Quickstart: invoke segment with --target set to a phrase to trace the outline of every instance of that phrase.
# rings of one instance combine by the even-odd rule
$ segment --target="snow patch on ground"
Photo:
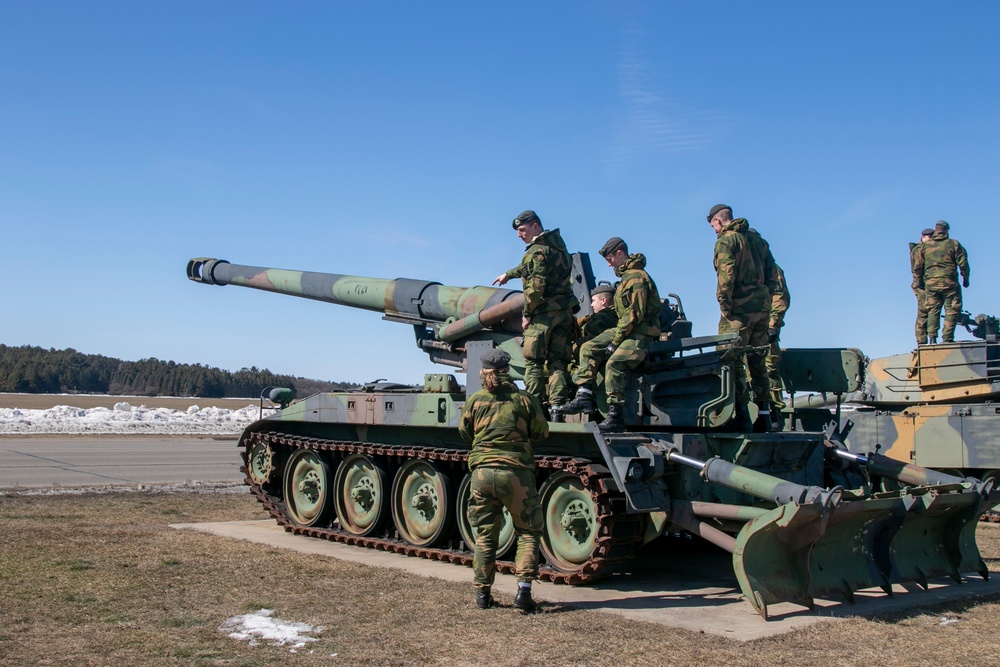
[[[248,425],[259,418],[260,406],[251,404],[238,410],[213,407],[201,408],[195,404],[184,410],[165,408],[149,408],[144,405],[134,406],[127,402],[117,402],[113,409],[99,407],[86,409],[65,405],[59,405],[47,410],[37,410],[13,408],[0,408],[0,434],[119,434],[136,435],[140,434],[159,435],[238,435]],[[265,408],[264,415],[273,414],[272,410]]]
[[[273,617],[273,610],[261,609],[254,613],[239,615],[227,619],[218,629],[234,639],[248,642],[253,647],[261,641],[277,646],[291,644],[292,650],[303,647],[309,642],[319,640],[309,634],[322,632],[323,627],[288,621]]]

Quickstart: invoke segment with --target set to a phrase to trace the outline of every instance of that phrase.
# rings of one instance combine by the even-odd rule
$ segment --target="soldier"
[[[927,343],[927,314],[925,310],[924,301],[925,291],[922,287],[918,287],[918,281],[914,275],[911,287],[917,300],[917,315],[915,323],[915,335],[918,347]],[[934,230],[926,227],[921,234],[921,239],[919,243],[910,242],[910,253],[911,273],[913,273],[916,263],[917,254],[921,251],[922,245],[930,241]]]
[[[749,226],[746,218],[733,219],[731,206],[717,203],[710,211],[706,219],[717,235],[714,253],[714,265],[718,277],[717,296],[721,312],[719,334],[738,333],[737,346],[759,348],[748,352],[744,363],[743,355],[738,355],[734,364],[734,376],[736,380],[736,428],[740,430],[772,431],[769,400],[770,384],[764,356],[759,349],[768,347],[769,295],[768,281],[775,275],[773,257],[765,240]],[[750,388],[758,409],[758,421],[751,424],[747,404],[750,399]],[[748,388],[745,366],[749,368],[750,386]]]
[[[492,284],[502,286],[512,278],[522,278],[525,301],[522,317],[523,335],[522,349],[525,360],[525,388],[543,405],[548,404],[553,411],[567,401],[569,393],[569,376],[567,369],[572,353],[573,313],[579,310],[579,303],[573,293],[571,282],[572,262],[558,229],[544,230],[536,213],[528,209],[515,218],[512,224],[520,239],[528,245],[520,264],[497,277]]]
[[[538,574],[539,542],[543,529],[543,516],[536,489],[532,441],[544,439],[549,431],[543,410],[534,396],[517,388],[509,376],[510,355],[498,349],[487,351],[481,358],[483,389],[468,397],[460,418],[459,433],[472,447],[468,461],[472,473],[468,519],[476,534],[473,568],[477,608],[487,609],[494,605],[491,590],[496,570],[496,552],[505,506],[509,512],[518,535],[515,563],[518,590],[513,606],[530,614],[537,608],[531,594],[531,584]]]
[[[790,305],[790,296],[782,269],[775,262],[774,267],[774,278],[769,284],[770,295],[769,300],[770,305],[768,327],[767,331],[769,346],[765,361],[765,365],[768,373],[770,393],[770,400],[773,431],[783,431],[783,420],[782,411],[786,406],[783,397],[782,383],[779,368],[781,356],[780,339],[780,332],[784,324],[784,316]]]
[[[657,340],[660,333],[659,321],[661,302],[655,283],[645,270],[646,259],[642,253],[629,254],[627,244],[620,237],[612,237],[599,251],[621,280],[613,299],[618,320],[616,327],[603,332],[581,346],[578,367],[572,379],[578,387],[577,396],[562,409],[565,414],[594,413],[597,409],[593,391],[598,372],[605,365],[605,386],[608,408],[608,417],[598,425],[601,431],[621,431],[624,427],[622,409],[628,372],[634,370],[645,357],[650,342]]]
[[[942,342],[953,342],[956,323],[962,309],[962,294],[958,282],[959,271],[962,278],[962,287],[969,287],[970,268],[966,250],[957,240],[949,238],[950,224],[940,219],[936,224],[931,240],[919,246],[913,265],[914,287],[925,290],[924,307],[927,318],[927,335],[929,343],[936,344],[942,308],[944,308],[944,325],[941,338]]]
[[[618,320],[617,314],[614,308],[614,295],[617,287],[608,283],[603,283],[597,285],[591,293],[591,300],[592,314],[577,318],[578,335],[576,343],[581,344],[590,340],[599,334],[616,325]]]

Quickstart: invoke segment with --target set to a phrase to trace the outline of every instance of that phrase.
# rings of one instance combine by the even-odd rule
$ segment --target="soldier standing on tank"
[[[714,265],[718,276],[717,294],[721,315],[719,326],[719,334],[737,334],[736,346],[757,348],[746,353],[738,355],[734,364],[734,375],[736,382],[736,411],[734,427],[739,430],[769,431],[773,428],[770,417],[770,383],[763,351],[769,347],[768,326],[770,312],[768,280],[774,277],[774,261],[766,241],[755,231],[750,229],[746,218],[733,219],[731,206],[717,203],[710,211],[706,219],[717,235],[714,251]],[[758,420],[750,423],[748,405],[751,387],[758,410]],[[745,366],[749,368],[750,387],[747,386],[747,373]]]
[[[624,429],[623,410],[627,374],[635,369],[645,357],[649,344],[659,338],[661,301],[655,283],[645,270],[646,258],[642,253],[629,254],[627,244],[620,237],[612,237],[600,248],[600,253],[614,270],[621,281],[614,297],[615,310],[618,318],[616,326],[603,332],[581,346],[578,367],[572,379],[578,387],[576,397],[562,409],[565,414],[594,413],[597,409],[593,392],[597,376],[603,365],[605,370],[605,386],[608,408],[607,418],[598,425],[601,431],[620,431]]]
[[[557,407],[563,405],[569,397],[569,382],[568,365],[572,355],[573,313],[579,310],[579,303],[573,293],[571,282],[572,262],[558,229],[544,230],[536,213],[527,209],[516,217],[512,224],[520,239],[528,245],[520,264],[497,277],[492,284],[501,286],[514,277],[522,279],[525,302],[522,315],[523,336],[522,347],[525,364],[525,388],[543,405],[548,404],[554,415]]]
[[[970,268],[966,250],[958,241],[949,237],[950,224],[940,219],[936,224],[931,239],[919,245],[913,263],[913,282],[915,288],[924,289],[924,308],[927,319],[927,337],[930,344],[936,343],[939,330],[942,306],[944,310],[944,324],[941,338],[942,342],[953,342],[957,320],[962,310],[962,293],[958,283],[958,277],[961,272],[962,287],[969,287]]]
[[[477,608],[486,609],[494,605],[491,590],[496,570],[496,552],[503,519],[503,508],[508,510],[518,536],[515,563],[518,591],[512,606],[531,614],[537,608],[531,594],[531,583],[538,576],[539,542],[543,529],[543,516],[536,489],[534,455],[531,442],[546,438],[549,431],[543,410],[533,395],[516,387],[509,375],[509,354],[494,348],[481,357],[483,389],[467,397],[459,423],[459,433],[472,447],[468,461],[471,472],[470,500],[468,514],[469,523],[476,532],[473,566]]]
[[[765,365],[768,373],[772,422],[772,430],[777,431],[783,430],[783,415],[782,411],[786,406],[783,397],[782,381],[779,370],[780,361],[782,353],[780,346],[780,333],[784,323],[784,317],[790,305],[790,294],[787,287],[783,270],[775,262],[773,280],[769,282],[769,301],[770,307],[767,333],[769,346],[765,361]]]
[[[924,301],[925,291],[923,287],[918,287],[919,283],[915,274],[915,270],[917,255],[921,250],[923,245],[931,240],[934,230],[926,227],[921,233],[921,239],[919,243],[910,242],[910,256],[911,272],[914,276],[911,286],[917,301],[917,314],[915,324],[915,335],[918,347],[927,343],[927,314],[925,308]]]

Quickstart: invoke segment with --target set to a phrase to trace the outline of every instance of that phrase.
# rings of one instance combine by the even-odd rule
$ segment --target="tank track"
[[[458,564],[472,567],[472,553],[460,538],[453,540],[445,547],[417,547],[402,541],[391,522],[386,535],[379,537],[361,537],[342,530],[335,524],[326,527],[304,526],[297,524],[288,516],[284,502],[251,479],[247,471],[247,452],[256,439],[271,446],[274,451],[287,453],[299,448],[339,454],[366,454],[401,463],[413,459],[421,459],[438,463],[465,464],[469,453],[464,450],[327,440],[272,432],[245,433],[240,442],[244,464],[240,469],[246,476],[245,481],[258,501],[285,530],[292,533],[351,545]],[[559,571],[544,563],[540,567],[539,580],[571,585],[586,584],[619,570],[622,565],[632,559],[643,535],[643,515],[626,514],[624,495],[617,490],[609,471],[603,466],[581,458],[557,456],[535,456],[538,472],[564,471],[577,476],[591,496],[596,508],[597,533],[594,550],[580,568],[572,572]],[[497,560],[497,570],[503,573],[514,574],[514,565],[511,561]]]

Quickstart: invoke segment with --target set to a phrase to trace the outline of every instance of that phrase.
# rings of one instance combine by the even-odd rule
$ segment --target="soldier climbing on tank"
[[[514,219],[512,225],[521,240],[528,244],[521,262],[515,267],[500,275],[493,281],[494,285],[503,285],[512,278],[522,278],[525,301],[522,316],[523,336],[522,347],[525,364],[525,389],[555,414],[556,408],[566,403],[569,396],[569,382],[568,365],[572,354],[573,314],[579,310],[579,303],[573,293],[571,282],[572,261],[558,229],[544,230],[536,213],[527,209]]]
[[[941,342],[954,342],[954,332],[962,307],[962,287],[969,287],[970,269],[966,250],[958,241],[949,237],[950,224],[943,220],[939,220],[929,241],[919,246],[913,264],[913,287],[925,290],[924,307],[927,319],[927,339],[930,344],[936,343],[939,330],[942,306],[944,310],[944,325],[941,331]],[[959,272],[962,280],[961,288],[958,282]]]
[[[934,230],[926,227],[921,233],[921,239],[919,243],[910,242],[910,258],[911,272],[914,276],[911,286],[917,301],[917,314],[915,324],[915,335],[918,347],[927,343],[927,314],[924,303],[925,289],[919,284],[915,271],[917,256],[927,242],[931,241]]]
[[[543,516],[536,489],[534,456],[532,442],[546,438],[549,430],[542,408],[534,396],[517,388],[509,376],[510,355],[496,348],[487,352],[481,357],[483,389],[471,395],[465,403],[459,423],[459,434],[472,445],[468,460],[471,473],[470,500],[468,514],[469,523],[476,532],[473,562],[474,582],[477,608],[487,609],[495,604],[490,592],[496,573],[496,555],[504,508],[508,510],[518,536],[515,563],[518,591],[512,606],[528,613],[535,612],[536,605],[532,598],[531,583],[538,575],[539,541],[543,531]]]
[[[627,244],[620,237],[612,237],[601,247],[600,253],[621,280],[614,297],[614,305],[618,320],[616,326],[596,336],[580,347],[579,364],[572,381],[578,386],[576,397],[562,409],[565,414],[593,414],[597,409],[593,392],[598,372],[604,367],[608,415],[599,425],[601,431],[621,431],[624,427],[622,408],[624,403],[627,373],[635,370],[645,357],[650,343],[658,339],[660,332],[659,316],[662,304],[655,283],[645,270],[646,258],[642,253],[629,254]]]
[[[741,431],[769,431],[773,429],[770,416],[770,386],[764,353],[769,346],[768,327],[770,312],[768,281],[774,279],[774,261],[767,243],[756,231],[751,230],[745,218],[733,219],[731,206],[719,203],[711,208],[707,220],[717,235],[714,251],[714,265],[718,276],[717,296],[721,312],[719,334],[737,333],[737,346],[755,348],[747,351],[745,364],[749,369],[749,387],[742,353],[734,361],[734,375],[736,382],[736,414],[732,426]],[[751,424],[748,408],[751,389],[758,409],[758,420]]]

